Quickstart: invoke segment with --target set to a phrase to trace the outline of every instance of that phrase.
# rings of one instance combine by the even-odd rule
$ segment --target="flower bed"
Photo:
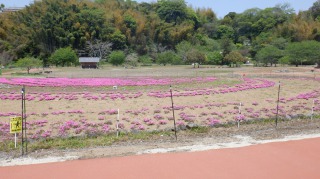
[[[216,78],[210,77],[203,78],[157,78],[159,79],[153,78],[130,78],[132,79],[124,78],[9,78],[11,79],[4,78],[0,78],[0,84],[17,85],[21,86],[23,85],[27,86],[42,87],[68,87],[89,86],[93,87],[102,86],[136,86],[159,85],[165,85],[185,83],[196,82],[211,82],[216,80]]]

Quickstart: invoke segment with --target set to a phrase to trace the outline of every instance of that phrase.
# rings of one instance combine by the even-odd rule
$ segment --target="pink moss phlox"
[[[242,121],[246,120],[246,118],[243,114],[239,114],[241,115],[238,115],[234,117],[235,121]]]
[[[214,125],[220,124],[220,120],[215,118],[207,118],[207,125],[212,126],[216,126]]]

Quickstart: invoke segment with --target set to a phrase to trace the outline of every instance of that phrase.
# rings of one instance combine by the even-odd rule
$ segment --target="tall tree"
[[[320,41],[320,21],[316,21],[312,19],[309,15],[304,12],[301,12],[297,15],[296,15],[291,19],[280,25],[276,28],[276,33],[280,36],[286,39],[290,39],[290,41],[297,42],[299,42],[307,40],[315,40]]]
[[[192,48],[191,50],[187,52],[187,59],[186,63],[193,64],[194,64],[194,68],[195,68],[195,64],[198,64],[198,69],[200,66],[200,65],[205,63],[206,59],[206,57],[204,53],[199,50],[195,48]]]
[[[317,63],[317,67],[320,68],[320,42],[314,41],[305,41],[301,42],[297,42],[291,43],[287,46],[286,51],[287,56],[288,56],[291,63],[297,66],[303,63],[304,62],[309,62],[314,64]]]
[[[316,19],[320,20],[319,17],[320,19],[320,0],[317,0],[317,1],[313,3],[312,7],[309,8],[309,10],[314,19]]]
[[[158,3],[158,7],[157,12],[160,18],[164,20],[165,22],[169,22],[179,23],[185,19],[187,18],[187,6],[184,0],[159,0]]]
[[[276,67],[276,65],[281,57],[283,57],[283,52],[276,47],[271,45],[269,45],[259,50],[256,56],[257,61],[258,61],[265,64],[267,66],[269,63],[272,66],[274,63]]]
[[[227,54],[228,54],[235,49],[235,45],[234,45],[232,40],[226,37],[223,37],[220,41],[220,45],[222,50],[222,54],[224,58]],[[222,63],[222,65],[224,65],[228,63],[224,60]]]
[[[1,3],[0,6],[0,11],[2,11],[5,7],[5,5]]]
[[[191,43],[186,41],[183,41],[176,46],[176,50],[178,54],[185,63],[187,60],[187,53],[191,51],[192,47],[193,48]]]
[[[238,63],[242,63],[245,62],[246,59],[237,51],[233,51],[231,52],[224,57],[224,59],[227,63],[228,62],[232,64],[233,67],[235,63],[237,67],[238,65]]]
[[[110,40],[112,44],[112,50],[122,50],[126,48],[126,36],[123,34],[118,30],[114,32],[111,36]]]

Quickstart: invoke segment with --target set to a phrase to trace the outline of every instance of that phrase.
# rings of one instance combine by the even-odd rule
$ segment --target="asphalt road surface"
[[[211,179],[215,178],[260,179],[266,178],[271,179],[281,178],[282,179],[320,179],[320,138],[315,138],[296,141],[262,144],[239,148],[213,150],[198,152],[170,153],[162,154],[153,154],[119,157],[70,161],[53,163],[6,167],[0,167],[0,179],[30,178],[35,179],[52,179],[75,178],[79,179],[84,178],[92,178],[96,179],[100,178],[143,179],[169,179],[173,178],[186,179]]]

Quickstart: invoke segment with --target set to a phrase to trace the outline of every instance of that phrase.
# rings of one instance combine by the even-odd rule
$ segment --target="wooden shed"
[[[82,68],[98,68],[98,64],[100,60],[100,58],[98,57],[80,57],[79,60],[80,63]]]

